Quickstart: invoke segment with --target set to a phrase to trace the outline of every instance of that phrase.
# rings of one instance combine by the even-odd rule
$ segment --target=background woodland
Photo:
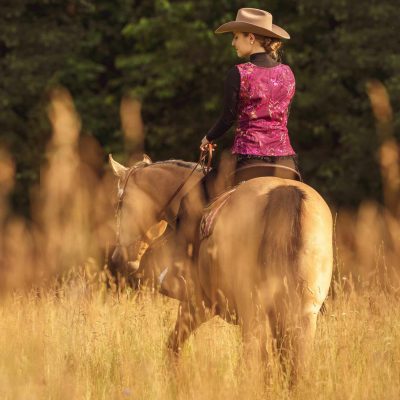
[[[107,0],[7,0],[0,3],[0,145],[11,153],[17,165],[17,184],[13,194],[15,210],[26,213],[29,208],[29,189],[40,181],[40,168],[46,161],[46,146],[52,132],[47,116],[48,92],[56,86],[62,86],[70,90],[82,122],[82,136],[97,140],[103,159],[99,168],[106,168],[106,154],[112,151],[121,161],[127,161],[129,154],[141,149],[141,143],[124,139],[120,118],[120,105],[123,98],[138,99],[144,125],[144,150],[154,159],[180,158],[193,161],[197,159],[199,142],[214,122],[220,111],[224,76],[231,66],[239,62],[230,44],[231,35],[216,36],[212,31],[222,23],[235,18],[238,7],[253,7],[267,9],[274,15],[274,21],[288,31],[292,37],[285,47],[284,62],[291,66],[297,78],[297,91],[291,110],[289,129],[293,144],[298,153],[304,180],[321,192],[333,206],[357,206],[364,199],[381,200],[382,189],[378,158],[378,147],[387,136],[400,137],[400,113],[390,113],[383,120],[388,129],[377,129],[368,94],[368,85],[375,80],[382,82],[388,91],[393,111],[400,109],[400,38],[397,33],[398,21],[398,0],[311,0],[229,1]],[[229,132],[221,142],[219,149],[229,148],[234,132]],[[85,155],[84,142],[80,151]]]

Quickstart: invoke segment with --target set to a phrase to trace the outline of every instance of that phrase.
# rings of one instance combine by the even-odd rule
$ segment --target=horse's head
[[[130,274],[134,275],[138,272],[140,265],[140,260],[151,242],[163,234],[167,225],[165,221],[160,221],[159,211],[159,204],[155,195],[157,188],[154,187],[154,182],[150,181],[146,169],[152,162],[150,158],[145,155],[143,160],[128,168],[117,162],[110,155],[109,160],[114,173],[118,178],[118,201],[116,209],[117,229],[117,246],[110,260],[116,268],[120,266]]]

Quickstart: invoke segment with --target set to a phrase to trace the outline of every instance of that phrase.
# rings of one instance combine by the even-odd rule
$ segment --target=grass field
[[[329,302],[326,315],[320,315],[311,369],[295,390],[289,392],[287,380],[272,357],[265,379],[262,368],[246,369],[242,356],[241,339],[239,329],[217,318],[202,326],[185,346],[180,361],[175,364],[165,351],[166,338],[173,326],[178,303],[146,291],[139,296],[133,293],[117,296],[98,290],[93,291],[82,284],[55,293],[10,295],[2,299],[0,313],[0,399],[7,399],[266,399],[400,399],[400,303],[376,290],[366,295],[346,294],[340,291]]]

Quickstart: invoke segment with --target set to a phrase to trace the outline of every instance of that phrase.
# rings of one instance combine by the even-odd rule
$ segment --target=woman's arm
[[[205,139],[211,142],[219,138],[232,126],[236,119],[237,115],[237,108],[239,99],[240,85],[240,74],[236,66],[229,70],[225,80],[224,91],[223,109],[218,119],[211,129],[208,132],[203,140]]]

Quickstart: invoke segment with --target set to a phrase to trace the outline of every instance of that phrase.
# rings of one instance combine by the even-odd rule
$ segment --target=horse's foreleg
[[[177,319],[175,326],[169,337],[168,341],[167,346],[173,356],[178,356],[181,350],[184,343],[190,336],[190,334],[206,320],[206,315],[204,310],[198,310],[191,304],[187,302],[181,302],[179,305]]]

